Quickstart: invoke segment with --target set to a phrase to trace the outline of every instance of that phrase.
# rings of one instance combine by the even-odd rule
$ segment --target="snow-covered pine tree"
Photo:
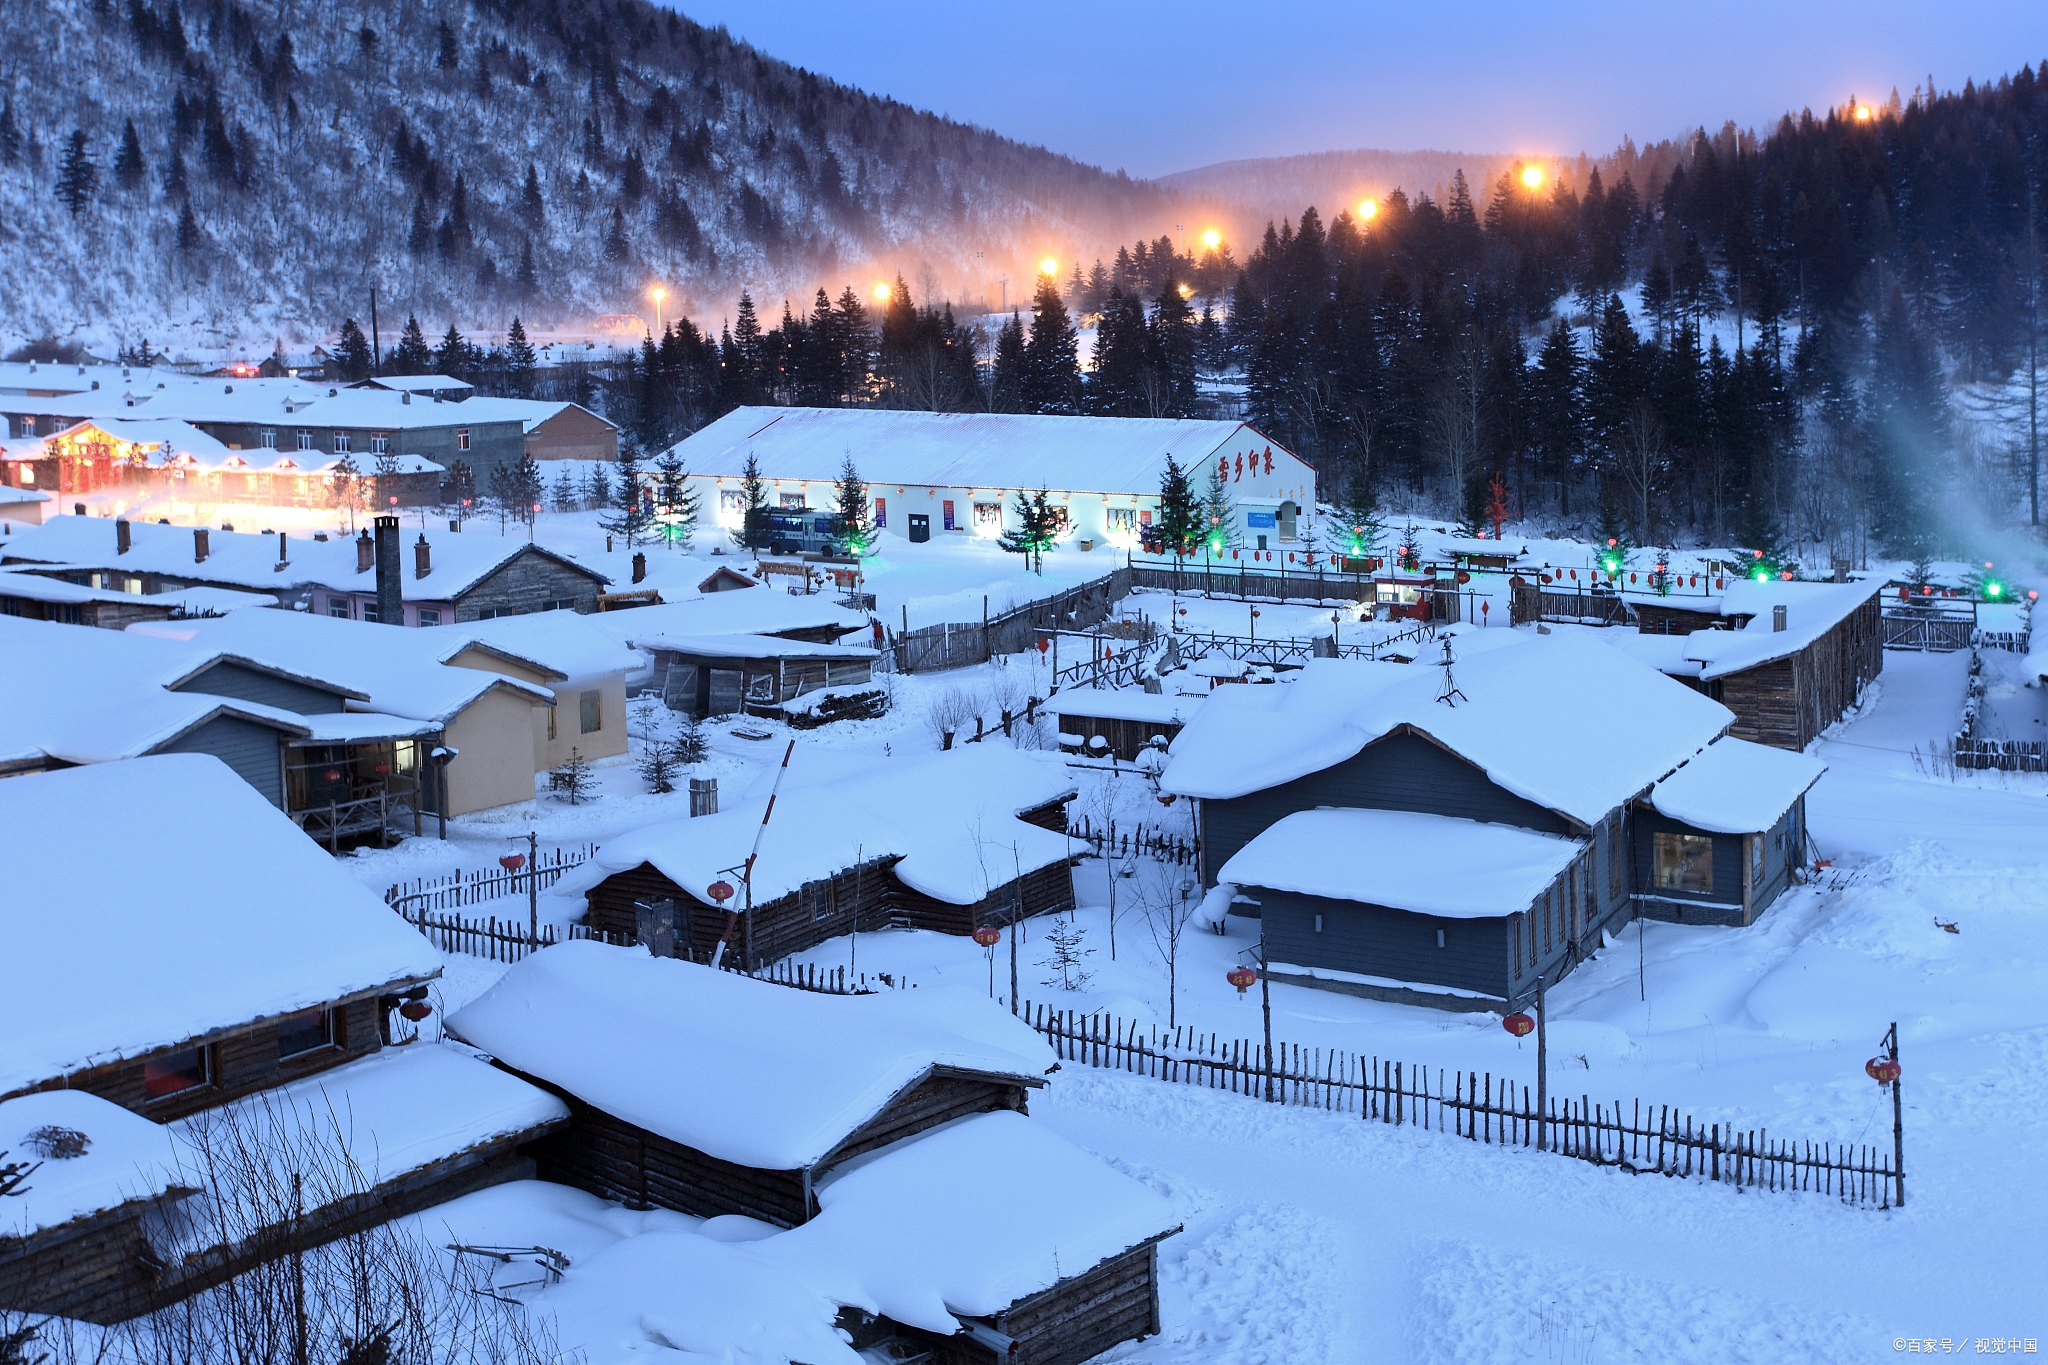
[[[764,549],[768,543],[768,506],[766,486],[754,454],[749,453],[742,468],[742,514],[740,527],[732,532],[733,542],[745,549]]]
[[[1094,949],[1084,947],[1085,931],[1069,913],[1054,917],[1044,933],[1050,953],[1037,964],[1051,973],[1041,984],[1069,991],[1083,990],[1094,974],[1081,969],[1086,959],[1094,955]]]
[[[639,771],[651,794],[669,794],[675,790],[674,780],[677,758],[671,742],[658,735],[652,735],[644,741],[639,762]]]
[[[857,558],[869,553],[873,539],[867,486],[861,479],[850,451],[845,457],[835,488],[836,510],[841,520],[847,554]]]
[[[98,182],[98,167],[92,155],[87,134],[80,128],[70,134],[54,186],[55,196],[69,211],[74,219],[79,217],[95,192]]]
[[[673,548],[689,549],[699,516],[699,495],[688,485],[686,464],[674,446],[655,459],[658,476],[656,495],[656,506],[661,535]]]
[[[629,551],[639,542],[649,538],[655,522],[642,485],[641,462],[642,452],[637,439],[628,434],[621,440],[613,507],[599,518],[601,528],[623,540],[625,549]]]
[[[1240,540],[1228,488],[1222,473],[1222,465],[1219,459],[1219,464],[1210,468],[1200,510],[1203,541],[1211,554],[1220,555],[1223,551],[1238,547]]]
[[[676,762],[684,766],[693,766],[706,760],[709,755],[709,738],[704,729],[702,719],[693,712],[683,712],[674,742]]]
[[[551,787],[573,805],[580,804],[582,800],[591,795],[594,782],[588,761],[582,757],[579,747],[573,747],[569,762],[550,772]]]

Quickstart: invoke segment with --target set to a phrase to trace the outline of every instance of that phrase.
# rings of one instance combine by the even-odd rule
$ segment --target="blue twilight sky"
[[[1364,147],[1489,152],[1605,153],[1627,133],[1641,143],[1728,120],[1763,127],[1787,109],[1822,108],[1855,93],[1880,98],[1928,79],[1944,90],[2048,58],[2048,4],[2041,0],[1736,0],[1688,4],[1611,0],[1549,5],[1492,0],[1420,0],[1398,5],[1356,0],[1297,0],[1272,6],[1199,0],[1047,0],[1027,6],[932,0],[669,0],[694,20],[726,27],[770,54],[826,75],[1132,175],[1157,175],[1229,159]]]

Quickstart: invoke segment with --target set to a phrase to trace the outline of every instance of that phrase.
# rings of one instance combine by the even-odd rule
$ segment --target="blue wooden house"
[[[1218,690],[1174,742],[1161,788],[1197,800],[1205,883],[1237,886],[1233,913],[1275,916],[1266,933],[1272,976],[1379,998],[1459,1009],[1505,1009],[1533,996],[1538,975],[1555,982],[1640,907],[1648,884],[1637,845],[1646,835],[1656,787],[1724,735],[1734,717],[1724,706],[1601,643],[1575,636],[1500,630],[1457,633],[1449,664],[1428,654],[1413,664],[1317,659],[1281,686]],[[1774,881],[1757,878],[1749,914],[1761,908]],[[1768,835],[1791,811],[1791,800],[1755,831]]]

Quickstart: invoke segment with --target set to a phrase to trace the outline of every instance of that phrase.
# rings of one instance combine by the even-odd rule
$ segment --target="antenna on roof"
[[[1437,701],[1454,708],[1459,700],[1469,700],[1456,685],[1451,671],[1454,660],[1451,637],[1447,635],[1442,640],[1443,647],[1441,665],[1443,672],[1443,686]]]

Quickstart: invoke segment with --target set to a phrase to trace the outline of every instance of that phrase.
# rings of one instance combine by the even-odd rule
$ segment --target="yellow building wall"
[[[446,742],[460,752],[447,766],[449,814],[457,816],[498,806],[534,800],[536,767],[533,737],[537,714],[548,709],[536,700],[503,688],[490,691],[462,711],[446,729]]]

